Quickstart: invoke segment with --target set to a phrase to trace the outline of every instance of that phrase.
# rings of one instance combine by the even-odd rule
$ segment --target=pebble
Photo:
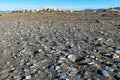
[[[27,80],[31,79],[31,75],[29,75],[27,76],[26,77]]]
[[[34,54],[41,54],[43,51],[40,49],[36,51],[34,51]]]
[[[120,54],[120,50],[116,50],[115,52],[116,54]]]
[[[74,67],[69,67],[70,73],[71,76],[76,75],[78,72],[78,70]]]
[[[58,63],[62,63],[67,60],[65,59],[67,58],[62,57],[60,59],[59,57]]]
[[[118,63],[117,66],[118,69],[120,69],[120,63]]]
[[[109,73],[105,70],[100,70],[97,72],[105,77],[110,77]]]
[[[9,78],[7,77],[11,74],[7,73],[3,73],[5,74],[0,74],[0,80],[5,80],[7,78]]]
[[[114,77],[116,80],[120,80],[120,74],[116,74]]]
[[[70,61],[75,62],[76,60],[76,56],[74,55],[69,55],[68,58]]]
[[[67,64],[63,63],[62,63],[60,67],[60,70],[64,71],[68,71],[69,68]]]
[[[22,70],[24,73],[29,72],[29,69],[25,68],[22,69]]]
[[[81,75],[77,75],[73,78],[76,80],[83,80],[85,79],[81,78]]]
[[[95,62],[89,62],[86,64],[90,65],[95,64]]]
[[[113,54],[112,57],[114,59],[118,59],[119,57],[119,55],[115,54]]]
[[[106,70],[113,72],[115,70],[111,68],[113,67],[106,66],[106,68],[105,66]]]
[[[109,65],[111,63],[109,61],[105,61],[104,63],[105,65]]]

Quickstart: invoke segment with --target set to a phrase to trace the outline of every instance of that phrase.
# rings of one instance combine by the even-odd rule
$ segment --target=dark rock
[[[117,80],[120,80],[120,74],[118,74],[113,77]]]
[[[112,71],[115,73],[116,73],[120,72],[117,70]]]
[[[120,69],[120,63],[118,63],[117,66],[118,69]]]
[[[103,70],[98,70],[98,73],[104,76],[105,77],[110,77],[109,72],[108,74],[107,70],[101,69]]]

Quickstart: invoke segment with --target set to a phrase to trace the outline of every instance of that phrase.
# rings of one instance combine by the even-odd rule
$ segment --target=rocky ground
[[[2,14],[0,17],[0,80],[120,80],[120,12],[96,12],[92,13],[92,12],[69,13],[67,12],[63,13],[51,12],[53,13],[42,12],[40,13],[20,13]]]

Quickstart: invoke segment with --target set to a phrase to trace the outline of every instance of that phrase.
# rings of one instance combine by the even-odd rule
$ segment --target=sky
[[[49,8],[60,9],[75,10],[81,10],[87,8],[93,8],[91,9],[95,8],[93,9],[99,8],[103,8],[116,7],[120,7],[120,0],[0,0],[0,10],[12,10],[27,9],[38,9]]]

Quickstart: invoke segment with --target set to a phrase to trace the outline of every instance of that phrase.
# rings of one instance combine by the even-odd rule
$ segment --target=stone
[[[115,70],[111,68],[113,67],[106,66],[105,69],[112,72]]]
[[[104,63],[105,65],[109,65],[111,63],[109,61],[105,61]]]
[[[81,62],[78,64],[82,65],[86,65],[90,62],[92,61],[88,58],[84,58],[78,62]]]
[[[75,62],[76,60],[76,56],[74,55],[69,55],[68,58],[70,61]]]
[[[86,70],[83,74],[83,78],[85,79],[90,77],[90,72]]]
[[[62,57],[58,60],[58,63],[62,63],[67,60],[65,59],[67,58]]]
[[[115,52],[116,54],[120,54],[120,50],[116,50]]]
[[[108,39],[107,38],[106,43],[108,46],[113,44],[114,43],[113,39]]]
[[[55,70],[56,70],[60,69],[60,66],[55,66]]]
[[[8,79],[9,73],[3,73],[5,74],[0,74],[0,80],[5,80],[7,77]]]
[[[67,64],[63,63],[60,65],[60,70],[65,71],[67,71],[69,68]]]
[[[78,72],[78,71],[75,67],[71,66],[70,68],[69,66],[70,74],[71,76],[72,74],[72,76],[77,74]]]
[[[42,49],[37,49],[39,50],[34,51],[34,54],[41,54],[43,52]]]
[[[30,71],[26,68],[23,68],[22,71],[25,73]]]
[[[93,64],[95,65],[91,65],[94,67],[98,69],[102,68],[100,67],[102,66],[96,63]]]
[[[120,74],[116,74],[114,77],[116,80],[120,80]]]
[[[96,63],[91,61],[86,64],[90,65],[94,64]]]
[[[27,80],[31,79],[31,75],[29,75],[27,76],[26,77]]]
[[[119,73],[119,70],[114,70],[113,72],[116,74],[117,73]]]
[[[116,54],[112,54],[112,59],[118,59],[119,57],[120,56]]]
[[[9,68],[5,69],[3,69],[0,73],[0,74],[4,74],[8,73],[10,73],[8,72],[12,70]]]
[[[118,63],[117,66],[118,69],[120,69],[120,63]]]
[[[103,70],[100,70],[97,72],[105,77],[110,77],[109,72],[108,74],[107,70],[101,69]]]
[[[76,80],[83,80],[85,79],[81,78],[81,75],[77,75],[73,78]]]
[[[105,42],[101,41],[99,41],[97,45],[100,46],[104,46],[105,44]]]

